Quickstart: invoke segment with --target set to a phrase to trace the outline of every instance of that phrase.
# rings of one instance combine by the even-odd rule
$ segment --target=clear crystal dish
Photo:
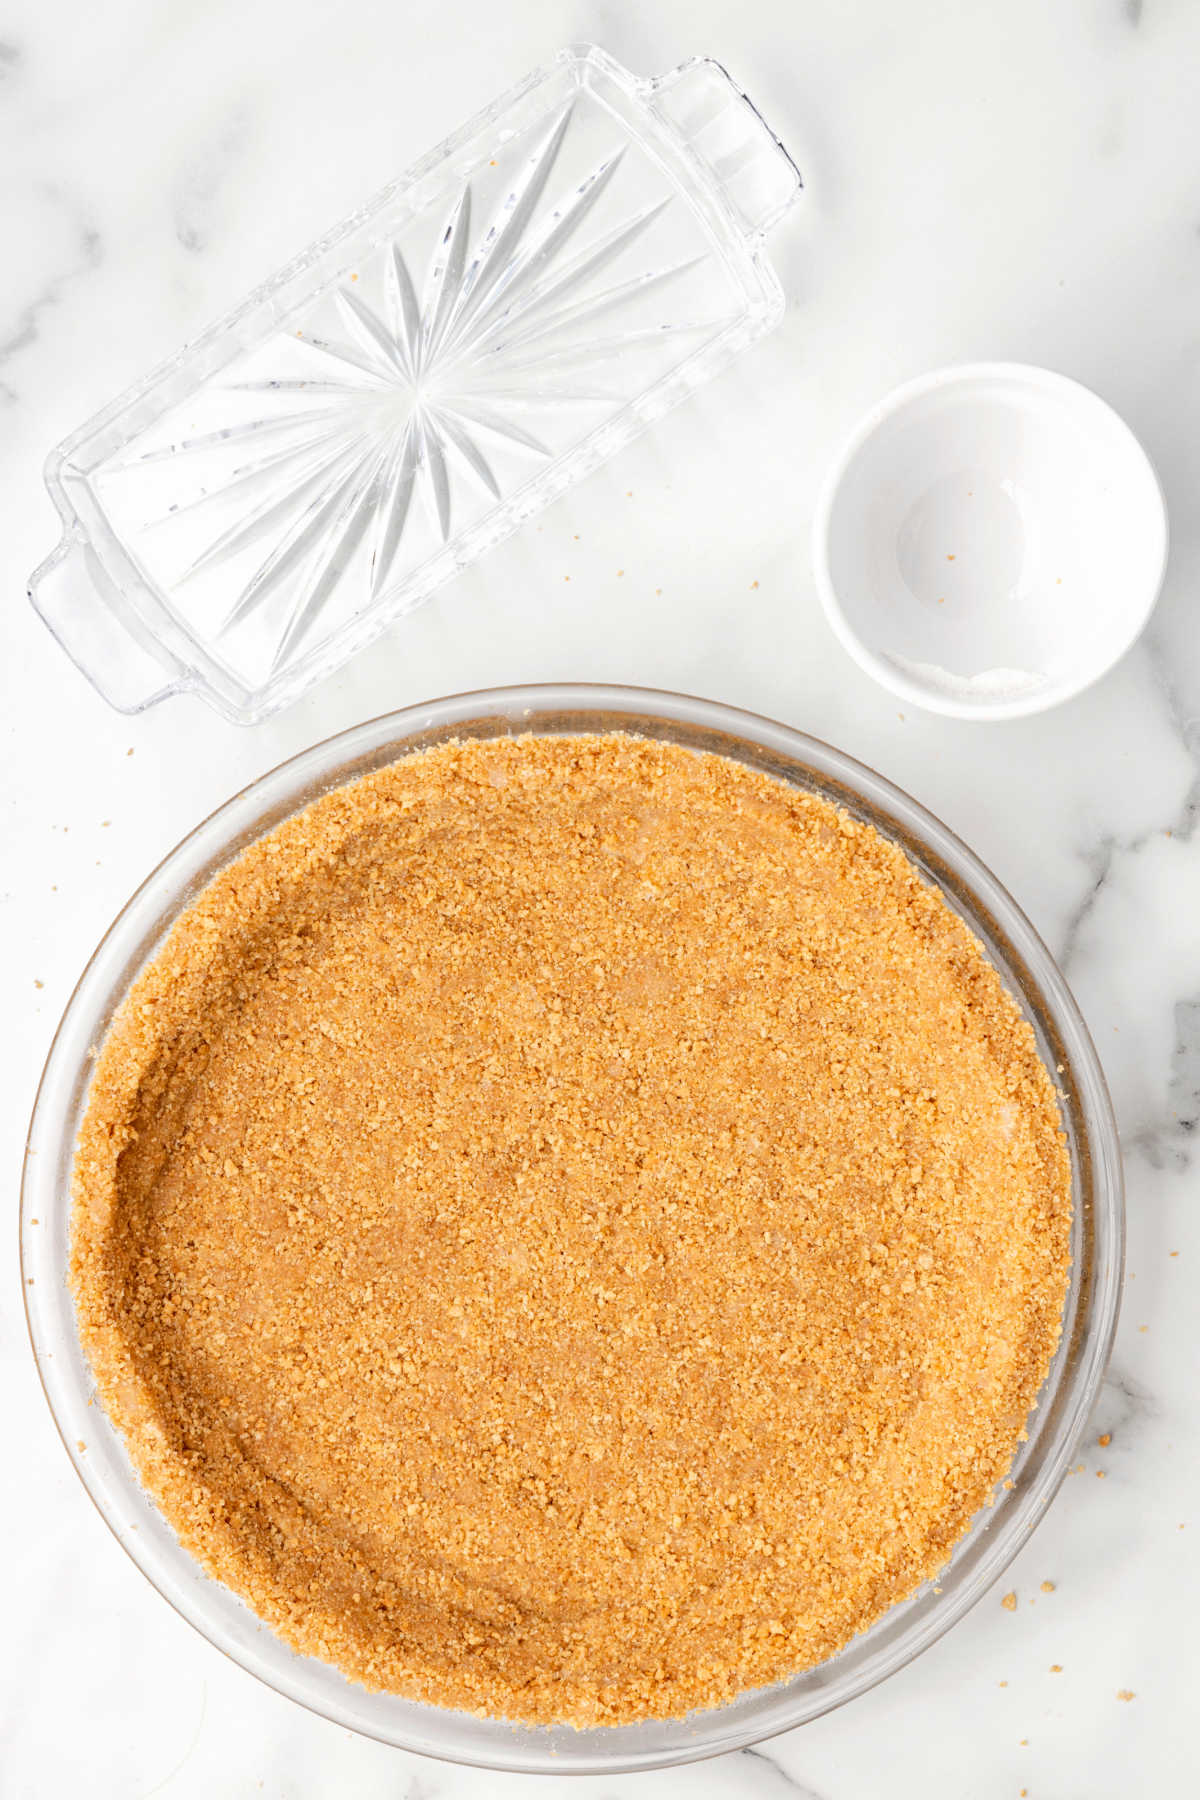
[[[804,1723],[857,1696],[912,1661],[976,1604],[1027,1541],[1069,1468],[1104,1375],[1120,1302],[1124,1225],[1121,1161],[1115,1122],[1096,1052],[1067,984],[1031,925],[999,882],[943,824],[882,777],[829,746],[777,723],[701,699],[627,688],[563,685],[513,688],[449,697],[369,721],[310,749],[258,780],[207,819],[160,864],[114,922],[79,981],[53,1043],[36,1099],[21,1197],[22,1286],[39,1375],[69,1457],[91,1498],[134,1563],[178,1612],[232,1659],[276,1690],[346,1728],[413,1751],[493,1769],[579,1774],[657,1768],[734,1750]],[[1056,1080],[1073,1174],[1072,1269],[1060,1343],[1007,1480],[978,1514],[935,1583],[926,1583],[833,1657],[782,1685],[745,1692],[727,1706],[681,1718],[585,1729],[523,1726],[435,1707],[357,1686],[332,1667],[289,1649],[227,1588],[203,1574],[139,1484],[119,1438],[97,1402],[66,1281],[71,1167],[96,1052],[129,985],[199,888],[252,841],[323,793],[408,753],[449,739],[621,730],[727,756],[833,801],[893,840],[971,928],[1034,1029],[1041,1056]]]
[[[637,434],[781,319],[783,292],[761,252],[762,237],[799,191],[798,171],[756,111],[715,62],[694,59],[659,80],[637,80],[599,49],[568,49],[486,110],[247,298],[235,311],[76,432],[51,455],[45,473],[64,536],[30,580],[31,601],[69,654],[112,705],[133,712],[182,689],[200,693],[230,720],[252,724],[289,703]]]

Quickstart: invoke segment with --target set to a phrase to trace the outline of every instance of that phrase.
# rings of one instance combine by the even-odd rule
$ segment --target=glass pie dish
[[[362,724],[297,756],[231,799],[182,842],[146,881],[107,932],[73,994],[51,1050],[35,1104],[22,1195],[21,1244],[26,1305],[36,1361],[50,1407],[76,1471],[117,1539],[160,1593],[211,1642],[272,1687],[347,1728],[414,1751],[495,1769],[578,1773],[649,1769],[733,1750],[805,1722],[861,1693],[920,1654],[978,1600],[1024,1543],[1067,1471],[1102,1378],[1116,1324],[1123,1253],[1122,1177],[1116,1129],[1099,1062],[1075,1003],[1048,952],[1010,896],[950,830],[883,778],[830,747],[785,726],[705,700],[626,688],[561,685],[494,690],[435,701]],[[182,1547],[133,1474],[121,1441],[105,1417],[79,1343],[67,1277],[71,1165],[96,1051],[129,985],[179,914],[213,874],[252,841],[318,795],[412,751],[455,737],[626,731],[718,753],[829,799],[895,841],[974,932],[1031,1024],[1058,1091],[1073,1181],[1072,1269],[1060,1343],[1006,1485],[977,1516],[937,1579],[896,1606],[837,1655],[778,1686],[747,1692],[726,1706],[675,1720],[586,1729],[518,1726],[369,1691],[284,1645],[230,1590],[206,1576]]]
[[[799,192],[797,168],[751,104],[716,63],[696,58],[657,80],[638,80],[598,49],[569,49],[487,109],[252,294],[227,317],[74,433],[49,457],[45,480],[64,525],[60,544],[29,580],[33,605],[78,666],[116,708],[135,712],[175,691],[196,691],[232,721],[253,724],[294,700],[718,371],[783,317],[783,293],[761,250],[763,236]]]

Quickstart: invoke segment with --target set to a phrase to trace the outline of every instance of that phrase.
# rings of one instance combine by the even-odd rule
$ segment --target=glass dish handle
[[[771,229],[797,197],[803,184],[796,164],[750,100],[718,62],[704,58],[693,58],[649,84],[651,107],[702,163],[749,238],[761,238]]]
[[[28,593],[31,604],[71,659],[105,700],[120,712],[136,713],[179,688],[178,673],[167,670],[161,657],[150,653],[114,608],[108,584],[84,539],[76,532],[66,532],[53,552],[30,577]]]

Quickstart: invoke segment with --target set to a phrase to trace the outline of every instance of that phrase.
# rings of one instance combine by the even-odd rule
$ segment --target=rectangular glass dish
[[[290,703],[637,434],[781,319],[784,296],[760,249],[763,236],[800,189],[795,164],[718,64],[695,59],[658,80],[637,80],[597,48],[564,50],[254,292],[232,313],[68,438],[48,459],[46,483],[63,522],[63,539],[30,580],[32,603],[71,657],[114,707],[135,712],[175,691],[196,691],[233,722],[255,723]]]

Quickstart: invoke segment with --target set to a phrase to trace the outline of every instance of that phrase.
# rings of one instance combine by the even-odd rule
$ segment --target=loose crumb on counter
[[[1017,1596],[1015,1591],[1011,1591],[1002,1597],[1001,1604],[1007,1611],[1015,1611],[1017,1607]]]
[[[1053,1089],[1028,1025],[964,924],[892,843],[823,800],[723,758],[616,735],[458,742],[408,756],[318,800],[242,852],[190,905],[122,1004],[95,1069],[75,1163],[71,1287],[99,1393],[149,1491],[187,1548],[290,1643],[369,1687],[514,1720],[617,1723],[713,1706],[823,1660],[938,1571],[1009,1467],[1058,1337],[1069,1259],[1070,1171]]]

